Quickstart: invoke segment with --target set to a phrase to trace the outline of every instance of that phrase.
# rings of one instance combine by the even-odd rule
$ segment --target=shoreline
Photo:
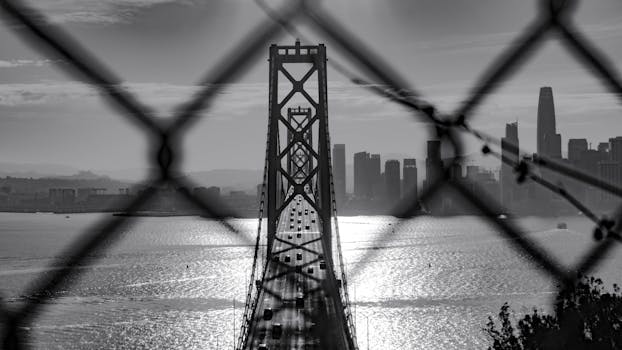
[[[211,217],[203,215],[199,212],[168,212],[152,211],[126,212],[110,210],[86,211],[45,211],[23,210],[0,210],[0,213],[33,214],[53,214],[58,215],[81,214],[111,214],[112,216],[127,217],[180,217],[191,216],[202,217],[207,219],[211,219]],[[571,217],[586,217],[582,214],[561,213],[557,215],[540,215],[536,214],[520,215],[508,215],[502,220],[508,220],[532,217],[548,218]],[[382,213],[348,212],[346,213],[339,213],[338,217],[380,216],[393,216],[388,213]],[[480,215],[472,213],[457,213],[452,215],[445,215],[423,214],[418,216],[425,216],[441,218],[446,217],[470,216],[475,217],[490,217],[485,215]],[[258,215],[237,215],[239,216],[229,218],[248,219],[256,219]],[[240,214],[251,214],[249,213],[237,213]]]

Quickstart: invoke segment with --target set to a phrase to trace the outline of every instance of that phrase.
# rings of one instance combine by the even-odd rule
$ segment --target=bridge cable
[[[262,187],[260,198],[259,207],[257,232],[254,250],[253,261],[249,283],[246,298],[242,325],[236,348],[240,350],[246,348],[248,338],[248,334],[258,300],[259,296],[259,287],[257,284],[256,289],[253,288],[256,283],[255,278],[256,271],[258,267],[259,250],[261,238],[262,224],[264,212],[268,171],[269,156],[268,147],[270,140],[270,122],[269,120],[266,142],[266,149]],[[262,279],[263,282],[263,274],[265,274],[267,264],[269,259],[265,258],[263,266]]]
[[[345,306],[344,309],[346,316],[346,325],[354,344],[355,348],[357,348],[356,330],[351,311],[351,305],[349,296],[346,272],[344,265],[342,252],[341,241],[339,232],[338,217],[335,192],[332,165],[332,159],[330,149],[331,142],[327,124],[325,132],[327,136],[328,150],[328,159],[330,179],[330,189],[333,214],[333,221],[335,228],[335,237],[340,270],[340,274],[342,285],[340,295],[342,302]]]

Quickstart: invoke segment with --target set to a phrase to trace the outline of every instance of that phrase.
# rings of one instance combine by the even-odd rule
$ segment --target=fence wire
[[[199,80],[202,89],[176,110],[170,122],[161,122],[154,117],[154,112],[121,86],[122,80],[114,75],[105,65],[59,27],[47,21],[45,15],[14,0],[0,0],[9,27],[35,49],[62,61],[59,67],[70,75],[97,88],[106,101],[144,132],[150,143],[151,153],[150,162],[156,170],[147,181],[149,189],[164,185],[192,186],[176,177],[184,132],[195,122],[202,118],[224,85],[233,82],[264,55],[266,47],[284,33],[308,42],[295,27],[302,23],[308,25],[345,57],[346,63],[329,60],[330,65],[354,83],[411,111],[414,119],[435,125],[435,138],[452,151],[453,161],[439,165],[441,177],[417,197],[412,193],[404,197],[394,209],[394,215],[404,220],[418,215],[418,204],[438,197],[442,189],[452,189],[495,226],[507,237],[516,250],[527,253],[538,267],[560,283],[560,288],[572,287],[581,275],[593,270],[603,258],[620,240],[622,208],[618,208],[615,217],[599,217],[574,195],[538,175],[538,169],[546,169],[622,198],[621,187],[541,156],[511,160],[492,150],[489,145],[501,145],[499,140],[473,128],[469,122],[478,106],[523,66],[545,41],[555,34],[570,54],[581,64],[591,69],[602,84],[622,102],[622,81],[613,64],[583,34],[571,19],[578,0],[541,0],[537,17],[491,63],[475,83],[463,103],[453,113],[443,114],[432,104],[425,101],[417,91],[401,78],[400,74],[315,1],[300,0],[288,2],[280,8],[271,8],[261,0],[256,3],[266,12],[266,18],[228,55]],[[494,215],[501,206],[495,199],[483,197],[482,192],[450,177],[451,166],[458,163],[463,150],[462,141],[467,136],[476,137],[482,144],[482,153],[496,157],[515,170],[517,183],[531,181],[556,194],[578,209],[594,222],[594,237],[599,243],[573,266],[563,266],[513,224]],[[28,343],[28,334],[24,330],[60,289],[70,287],[82,270],[77,268],[93,259],[94,253],[119,238],[122,227],[133,223],[129,216],[102,219],[69,246],[53,266],[57,269],[33,282],[24,295],[31,297],[16,310],[10,310],[0,296],[0,318],[4,327],[1,331],[3,349],[24,349]],[[236,213],[224,210],[222,203],[183,193],[187,200],[199,208],[204,215],[216,218],[229,232],[254,245],[255,241],[242,236],[229,221]],[[146,190],[125,208],[124,213],[136,212],[153,198],[153,190]],[[371,249],[363,256],[360,264],[349,270],[349,278],[359,273],[378,251]],[[396,230],[383,232],[375,245],[384,245],[402,226],[403,221],[396,225]]]

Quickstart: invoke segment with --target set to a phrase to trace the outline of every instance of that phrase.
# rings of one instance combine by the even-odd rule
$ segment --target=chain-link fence
[[[154,188],[166,184],[188,188],[190,184],[172,175],[178,173],[179,145],[185,133],[199,119],[199,113],[208,109],[224,85],[233,82],[254,62],[263,57],[266,47],[281,35],[289,34],[308,42],[295,27],[303,21],[328,42],[332,50],[338,51],[346,57],[347,65],[329,59],[329,64],[353,82],[410,110],[414,119],[435,125],[436,137],[453,152],[453,162],[441,164],[437,181],[428,185],[418,198],[407,196],[396,207],[393,215],[406,219],[419,214],[419,203],[428,201],[447,188],[454,190],[471,206],[480,212],[505,235],[517,250],[527,253],[541,269],[565,286],[572,286],[580,275],[593,270],[609,250],[613,249],[620,239],[620,217],[600,218],[564,188],[538,175],[537,168],[557,173],[622,198],[622,188],[542,156],[514,160],[492,150],[491,146],[501,146],[500,141],[472,128],[470,122],[476,108],[526,62],[544,40],[556,34],[569,53],[583,65],[590,68],[606,88],[622,100],[622,81],[612,64],[582,33],[572,19],[577,0],[542,0],[537,17],[512,43],[509,48],[499,54],[476,82],[461,106],[454,113],[443,114],[433,105],[422,100],[419,94],[402,79],[396,68],[390,66],[316,2],[300,0],[288,2],[282,8],[271,8],[262,2],[258,2],[267,15],[263,23],[249,31],[250,35],[200,80],[201,89],[187,102],[177,108],[171,122],[162,122],[154,118],[151,109],[121,87],[121,81],[106,66],[58,27],[47,22],[42,14],[18,1],[4,0],[0,3],[8,21],[19,24],[17,32],[33,47],[62,60],[60,67],[70,75],[97,88],[103,97],[129,120],[141,126],[150,142],[152,164],[157,171],[147,189],[125,208],[125,212],[132,213],[154,198]],[[601,241],[587,255],[571,267],[564,266],[554,259],[510,221],[500,219],[496,214],[500,206],[497,201],[484,195],[450,176],[451,165],[458,162],[463,149],[462,140],[465,135],[471,135],[481,140],[483,153],[496,156],[515,170],[517,182],[531,181],[541,185],[543,191],[552,191],[578,209],[595,223],[595,239]],[[3,347],[9,349],[23,348],[29,333],[19,330],[28,325],[42,310],[55,292],[69,287],[82,270],[75,268],[92,260],[93,253],[119,237],[122,228],[131,218],[120,216],[103,219],[67,248],[55,265],[54,272],[41,276],[23,294],[31,298],[18,309],[10,311],[0,302],[0,312],[3,319]],[[226,219],[236,214],[222,210],[220,203],[182,192],[186,199],[201,209],[204,214],[217,218],[232,233],[238,232]],[[363,263],[349,270],[350,275],[359,273],[365,262],[371,260],[377,250],[371,250],[361,258]],[[381,234],[379,244],[392,238],[393,231]]]

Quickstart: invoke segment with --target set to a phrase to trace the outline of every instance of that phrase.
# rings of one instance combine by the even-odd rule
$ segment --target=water
[[[71,285],[53,297],[24,332],[33,348],[60,349],[140,348],[151,349],[232,349],[234,337],[234,320],[239,325],[252,254],[251,243],[257,220],[237,220],[232,223],[244,233],[237,235],[230,234],[216,222],[192,217],[134,219],[134,224],[123,229],[120,239],[95,255],[90,264],[79,269],[80,276],[71,280]],[[359,347],[366,350],[369,323],[369,349],[447,349],[486,348],[487,340],[482,330],[489,316],[498,313],[499,308],[506,300],[519,313],[528,312],[534,307],[548,311],[555,292],[555,280],[535,267],[525,255],[511,248],[511,242],[480,218],[464,216],[446,219],[422,218],[404,223],[392,234],[397,221],[389,217],[341,217],[340,226],[357,327]],[[0,294],[13,310],[20,306],[24,292],[31,283],[53,271],[47,266],[96,222],[109,218],[108,214],[57,215],[51,214],[12,214],[0,213]],[[594,244],[590,234],[592,226],[584,217],[554,219],[525,218],[517,221],[529,237],[550,250],[550,254],[569,266],[583,255]],[[622,254],[616,249],[600,265],[595,273],[609,284],[621,281]],[[554,229],[558,221],[566,221],[569,230]],[[388,232],[389,239],[378,242]]]

